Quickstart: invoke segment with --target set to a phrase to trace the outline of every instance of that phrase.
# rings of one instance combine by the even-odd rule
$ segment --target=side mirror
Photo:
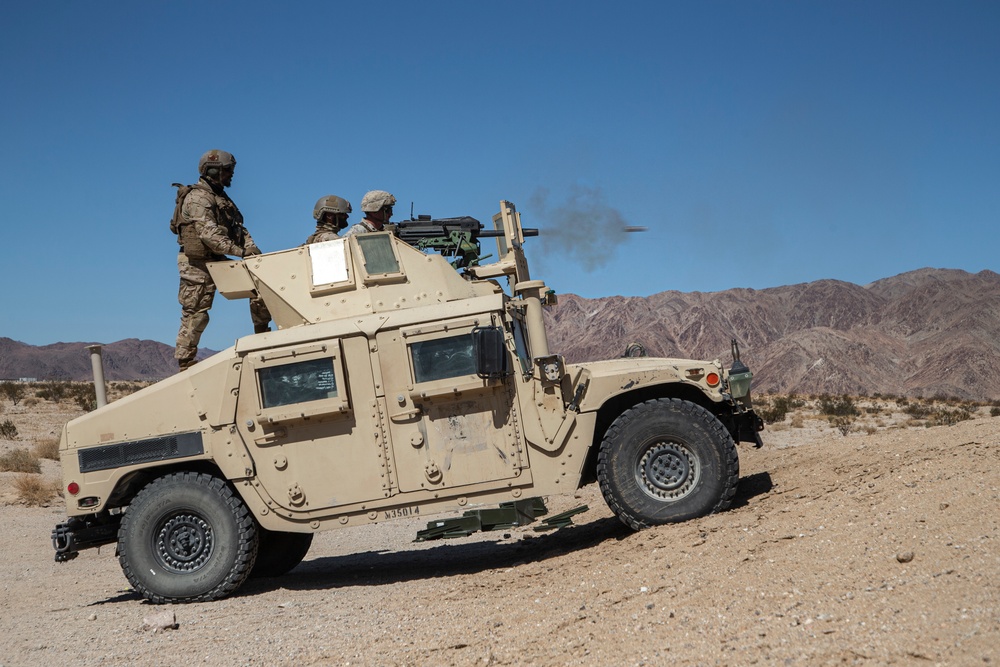
[[[509,360],[509,354],[504,341],[504,332],[500,327],[492,326],[490,327],[477,327],[472,330],[474,355],[478,377],[486,379],[498,379],[511,375]]]

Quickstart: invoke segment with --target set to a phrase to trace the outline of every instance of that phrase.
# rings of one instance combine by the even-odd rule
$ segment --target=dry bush
[[[835,398],[828,395],[822,395],[819,399],[819,410],[822,414],[837,417],[850,417],[859,415],[859,411],[853,398],[847,395],[843,395],[838,398]]]
[[[854,428],[854,419],[846,416],[839,416],[831,419],[831,425],[839,431],[843,436],[847,436]]]
[[[59,447],[60,443],[58,438],[46,438],[37,442],[33,450],[33,452],[37,457],[56,461],[60,460],[60,452]]]
[[[791,420],[791,427],[796,428],[804,428],[805,424],[803,415],[799,414],[794,414]]]
[[[40,461],[38,457],[30,453],[27,449],[20,448],[14,449],[0,456],[0,472],[41,473]]]
[[[35,407],[40,403],[40,399],[36,397],[32,396],[24,399],[23,403],[25,407]]]
[[[18,402],[24,398],[26,392],[24,384],[11,381],[0,383],[0,393],[12,402],[12,404],[16,406]]]
[[[967,410],[963,408],[958,408],[954,410],[950,410],[943,408],[930,415],[926,424],[929,428],[931,426],[944,425],[951,426],[962,421],[972,419],[973,415]]]
[[[10,419],[0,422],[0,438],[11,440],[15,439],[18,434],[18,430],[16,426]]]
[[[756,410],[759,416],[767,423],[778,423],[783,421],[788,413],[804,406],[804,402],[793,393],[786,396],[779,395],[773,397],[769,400],[763,398],[763,404]]]
[[[47,504],[58,495],[58,488],[54,483],[45,481],[39,475],[25,474],[17,476],[14,480],[14,487],[18,494],[19,499],[26,504],[30,506],[43,506]]]

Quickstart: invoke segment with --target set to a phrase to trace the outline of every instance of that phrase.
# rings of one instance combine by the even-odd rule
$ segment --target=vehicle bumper
[[[66,562],[75,558],[81,550],[99,547],[103,545],[116,542],[121,515],[113,516],[105,514],[80,517],[69,517],[66,522],[58,524],[52,531],[52,540],[56,562]]]

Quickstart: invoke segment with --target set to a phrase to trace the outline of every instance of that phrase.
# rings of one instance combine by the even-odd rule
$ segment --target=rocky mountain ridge
[[[662,292],[649,297],[585,299],[572,295],[560,295],[560,305],[548,312],[550,349],[562,352],[569,361],[583,361],[620,355],[630,341],[642,344],[651,356],[685,357],[731,361],[730,339],[738,340],[744,361],[754,370],[757,391],[809,393],[893,394],[915,396],[941,395],[980,400],[1000,400],[1000,274],[987,270],[974,274],[959,270],[921,269],[864,285],[830,280],[758,290],[734,289],[712,293]]]
[[[944,395],[977,400],[1000,400],[1000,274],[987,270],[974,274],[959,270],[923,268],[862,286],[833,279],[759,290],[740,288],[711,293],[666,291],[646,297],[612,297],[588,299],[571,294],[559,294],[559,305],[546,311],[550,348],[573,363],[619,356],[630,342],[640,342],[651,356],[686,357],[731,362],[730,339],[738,340],[744,361],[754,370],[757,391],[842,394]],[[87,343],[60,343],[37,347],[0,337],[0,379],[25,378],[87,380],[92,376]],[[127,339],[104,346],[105,373],[108,380],[156,380],[175,373],[172,347],[155,341]]]

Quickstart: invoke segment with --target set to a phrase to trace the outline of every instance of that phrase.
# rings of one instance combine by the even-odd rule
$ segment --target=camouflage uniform
[[[209,321],[209,312],[217,289],[207,269],[207,262],[226,260],[226,255],[242,257],[260,254],[259,249],[244,226],[242,214],[221,186],[214,186],[203,176],[184,198],[178,240],[181,246],[177,261],[180,278],[178,300],[182,309],[181,322],[176,342],[175,355],[181,369],[193,365],[201,336]],[[266,331],[271,318],[263,301],[258,298],[250,300],[250,311],[255,333]]]
[[[351,226],[344,234],[345,237],[360,234],[372,232],[383,231],[378,229],[366,219],[362,219],[361,221]]]
[[[338,231],[333,223],[318,223],[316,229],[316,231],[306,239],[305,244],[324,242],[340,238]]]

